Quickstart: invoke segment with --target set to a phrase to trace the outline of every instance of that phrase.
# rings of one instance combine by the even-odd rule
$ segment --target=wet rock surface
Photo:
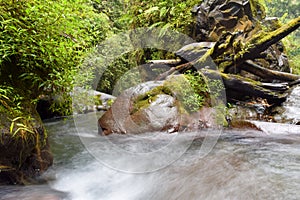
[[[42,186],[21,186],[15,187],[17,186],[11,187],[13,186],[0,186],[0,200],[51,200],[67,200],[69,199],[67,194],[59,191],[54,190],[49,187],[41,185]]]
[[[152,82],[147,82],[137,86],[137,87],[128,89],[119,96],[111,107],[99,120],[99,132],[106,135],[114,132],[121,133],[142,133],[146,131],[162,131],[170,129],[176,129],[179,125],[179,116],[178,118],[179,111],[176,106],[176,102],[175,98],[170,95],[164,94],[156,94],[155,97],[148,97],[147,95],[139,101],[147,101],[140,108],[136,108],[134,104],[140,103],[135,101],[140,95],[144,95],[148,92],[155,88],[163,85],[163,82],[154,82],[150,81]]]
[[[216,111],[214,108],[202,107],[198,112],[188,113],[182,106],[174,91],[170,93],[171,92],[164,87],[164,81],[149,81],[151,82],[146,82],[125,91],[117,98],[111,107],[98,121],[99,129],[99,133],[106,135],[113,133],[134,134],[149,132],[161,131],[170,133],[180,131],[185,131],[198,130],[202,128],[217,128],[218,126],[216,116]]]

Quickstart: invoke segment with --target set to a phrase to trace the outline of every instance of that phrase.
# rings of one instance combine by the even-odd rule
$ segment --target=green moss
[[[254,44],[260,45],[272,40],[273,39],[278,36],[283,35],[282,38],[284,37],[285,33],[286,32],[290,30],[295,29],[300,26],[300,17],[299,17],[292,20],[288,23],[279,28],[274,31],[267,33],[263,31],[258,34],[251,40],[250,41],[251,44],[256,45]]]
[[[207,97],[209,96],[208,93],[208,89],[205,78],[204,77],[200,72],[194,72],[188,71],[182,76],[175,76],[170,78],[166,81],[164,85],[171,89],[173,93],[177,100],[178,106],[181,110],[184,114],[184,112],[188,112],[188,113],[197,111],[202,107],[204,103],[208,101]]]
[[[109,99],[107,102],[107,104],[109,107],[113,104],[114,100],[113,99]]]
[[[218,67],[220,71],[224,71],[224,69],[227,69],[225,68],[229,66],[232,65],[232,62],[230,61],[225,61],[221,63]]]
[[[101,94],[93,96],[94,102],[94,103],[96,106],[100,106],[104,104],[103,103],[101,99]]]
[[[228,110],[228,108],[223,103],[219,103],[215,106],[214,107],[216,111],[215,114],[215,120],[216,124],[221,126],[225,127],[229,126],[228,121],[226,119],[226,115],[229,115]]]
[[[196,66],[205,67],[205,64],[209,61],[211,60],[211,56],[213,55],[214,51],[214,47],[210,49],[201,57],[201,58],[197,60],[195,64]]]
[[[176,98],[177,107],[181,113],[189,113],[197,111],[205,104],[209,104],[209,89],[207,85],[206,81],[203,75],[199,72],[192,72],[188,71],[187,74],[179,76],[174,76],[170,77],[166,80],[162,86],[155,87],[155,88],[143,94],[136,97],[133,103],[133,108],[131,114],[135,113],[139,110],[144,109],[150,106],[151,102],[156,101],[157,95],[164,94],[172,96]]]
[[[144,94],[142,94],[136,97],[133,103],[133,108],[131,114],[132,114],[142,109],[148,108],[150,106],[151,102],[155,101],[157,97],[157,95],[162,94],[173,95],[171,90],[168,87],[164,86],[158,86],[149,91]]]
[[[250,4],[252,13],[258,20],[263,19],[266,17],[265,5],[265,1],[263,0],[250,0]]]

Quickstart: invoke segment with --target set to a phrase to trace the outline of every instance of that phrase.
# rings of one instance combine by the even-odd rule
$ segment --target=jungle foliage
[[[266,4],[268,16],[272,16],[277,17],[279,18],[281,22],[285,23],[294,18],[298,17],[300,14],[300,2],[296,0],[267,0]],[[300,74],[300,31],[299,29],[289,35],[283,40],[286,46],[286,48],[290,62],[291,65],[293,69],[295,74]]]
[[[21,111],[25,107],[22,102],[30,100],[33,105],[40,96],[51,95],[54,100],[53,108],[59,110],[65,114],[70,113],[70,95],[75,79],[86,78],[78,74],[79,66],[94,47],[110,36],[124,31],[141,27],[160,28],[160,37],[170,37],[167,30],[172,29],[193,37],[194,19],[191,12],[192,8],[201,2],[200,0],[188,0],[184,1],[174,0],[155,0],[151,1],[137,0],[117,0],[113,1],[95,0],[59,0],[55,1],[49,0],[40,1],[36,0],[23,0],[15,1],[0,0],[0,86],[1,91],[0,101],[1,109],[17,108]],[[174,54],[155,49],[142,49],[126,54],[116,60],[108,66],[102,76],[97,89],[111,94],[115,85],[126,71],[151,59],[162,59],[171,58]],[[280,17],[284,21],[299,15],[299,3],[294,0],[285,1],[277,0],[271,1],[265,0],[260,2],[267,5],[267,15]],[[299,32],[288,37],[287,44],[289,44],[287,49],[296,73],[299,72]]]
[[[28,0],[12,1],[0,0],[0,11],[1,15],[0,20],[0,78],[0,86],[3,91],[8,87],[13,88],[17,94],[21,96],[20,100],[22,99],[29,100],[34,104],[39,96],[44,95],[49,95],[59,97],[54,103],[53,108],[59,110],[64,114],[69,113],[70,98],[69,93],[72,89],[73,78],[76,73],[78,65],[88,49],[110,35],[111,27],[108,16],[103,13],[96,13],[91,5],[88,5],[86,0],[60,0],[56,1],[46,0],[42,1],[34,0]],[[6,98],[13,102],[14,95],[10,95]],[[23,101],[16,101],[17,106]],[[2,102],[1,106],[7,107]]]
[[[173,0],[155,0],[151,1],[137,0],[131,0],[101,1],[94,1],[94,7],[100,12],[106,13],[109,17],[113,26],[114,33],[145,27],[149,28],[150,30],[155,28],[160,29],[159,37],[163,38],[163,41],[170,41],[173,35],[169,35],[168,30],[174,30],[192,36],[193,25],[194,21],[191,11],[191,9],[202,1],[196,0],[189,0],[185,1]],[[112,93],[113,88],[124,73],[133,67],[144,64],[149,60],[171,58],[175,57],[172,53],[157,49],[139,49],[131,52],[116,60],[110,65],[105,67],[107,68],[100,80],[97,89],[108,93]]]

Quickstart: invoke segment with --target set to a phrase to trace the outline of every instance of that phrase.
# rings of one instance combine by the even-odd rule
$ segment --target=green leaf
[[[159,11],[159,7],[157,6],[153,6],[155,7],[152,7],[148,9],[144,12],[147,16],[148,15],[156,11]]]
[[[162,7],[160,10],[160,15],[159,16],[161,19],[165,17],[166,17],[167,12],[168,14],[169,9],[165,7]]]

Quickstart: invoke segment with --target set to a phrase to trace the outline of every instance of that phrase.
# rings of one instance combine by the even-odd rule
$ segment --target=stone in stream
[[[180,91],[173,90],[166,86],[166,84],[170,79],[163,81],[151,81],[143,83],[135,87],[125,90],[115,101],[111,107],[98,121],[99,129],[99,133],[106,135],[113,133],[127,133],[134,134],[159,131],[174,132],[186,130],[193,130],[203,128],[216,127],[217,125],[215,115],[216,111],[212,108],[204,107],[200,110],[198,112],[188,113],[182,104],[183,99],[180,99]],[[174,80],[183,80],[185,76],[179,75]]]

